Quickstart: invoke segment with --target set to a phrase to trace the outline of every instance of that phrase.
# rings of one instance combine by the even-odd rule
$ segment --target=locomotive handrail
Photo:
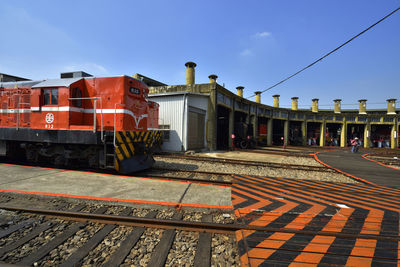
[[[125,105],[126,104],[116,103],[115,102],[114,118],[114,130],[113,143],[115,148],[116,144],[116,117],[117,105],[124,107]]]
[[[98,97],[83,97],[79,98],[68,98],[68,100],[94,100],[94,115],[93,130],[94,134],[97,130],[96,128],[97,114],[97,100],[100,100],[101,118],[101,141],[104,142],[103,119],[103,113],[102,102],[102,98]]]
[[[17,119],[16,126],[16,130],[19,130],[20,112],[20,106],[23,105],[30,105],[30,103],[19,103],[17,109]]]

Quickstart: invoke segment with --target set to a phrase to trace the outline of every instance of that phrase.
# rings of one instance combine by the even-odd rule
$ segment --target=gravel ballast
[[[332,170],[327,172],[297,170],[281,168],[275,168],[259,166],[249,166],[236,164],[222,163],[217,164],[213,162],[199,161],[188,159],[181,159],[167,158],[166,156],[160,157],[155,156],[156,162],[154,167],[168,169],[175,169],[179,168],[185,170],[207,171],[210,172],[218,172],[230,174],[239,174],[285,178],[302,179],[324,181],[344,183],[358,183],[358,182],[342,174],[336,172]],[[282,161],[286,163],[308,166],[323,166],[323,165],[310,158],[291,157],[285,156]]]

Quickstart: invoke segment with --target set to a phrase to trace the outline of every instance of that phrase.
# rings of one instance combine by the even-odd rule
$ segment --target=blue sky
[[[0,24],[2,28],[0,47],[0,72],[34,79],[57,78],[60,72],[82,70],[97,76],[118,75],[139,73],[171,85],[185,83],[185,61],[197,62],[196,83],[207,83],[209,74],[218,74],[218,83],[235,93],[238,85],[244,86],[244,97],[252,96],[254,91],[261,91],[299,70],[363,30],[399,6],[399,0],[328,0],[235,1],[231,0],[209,1],[180,0],[112,1],[82,1],[2,0],[0,8]],[[400,98],[400,11],[389,18],[326,59],[292,79],[262,95],[262,103],[272,105],[272,95],[281,94],[280,106],[290,106],[292,96],[298,96],[300,108],[310,108],[312,98],[320,98],[320,108],[333,108],[333,99],[342,98],[343,108],[357,108],[359,99],[368,99],[367,108],[386,108],[386,98]]]

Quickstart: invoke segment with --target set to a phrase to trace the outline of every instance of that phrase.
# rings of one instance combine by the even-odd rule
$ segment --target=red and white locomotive
[[[76,161],[81,162],[87,162],[91,167],[102,168],[112,168],[122,173],[129,173],[151,167],[154,161],[151,155],[154,148],[161,143],[161,133],[158,129],[158,103],[147,100],[148,88],[143,82],[128,76],[110,77],[83,77],[82,72],[76,73],[63,73],[60,79],[0,83],[0,101],[1,105],[0,124],[0,155],[14,157],[25,155],[28,161],[35,162],[41,160],[51,161],[58,165],[69,165]]]

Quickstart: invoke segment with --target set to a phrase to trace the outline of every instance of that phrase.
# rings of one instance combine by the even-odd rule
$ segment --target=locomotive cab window
[[[58,89],[44,89],[43,92],[44,98],[44,102],[43,100],[44,105],[58,105]]]
[[[76,98],[73,101],[73,105],[76,107],[82,107],[82,92],[80,88],[74,88],[72,92],[72,98]]]

